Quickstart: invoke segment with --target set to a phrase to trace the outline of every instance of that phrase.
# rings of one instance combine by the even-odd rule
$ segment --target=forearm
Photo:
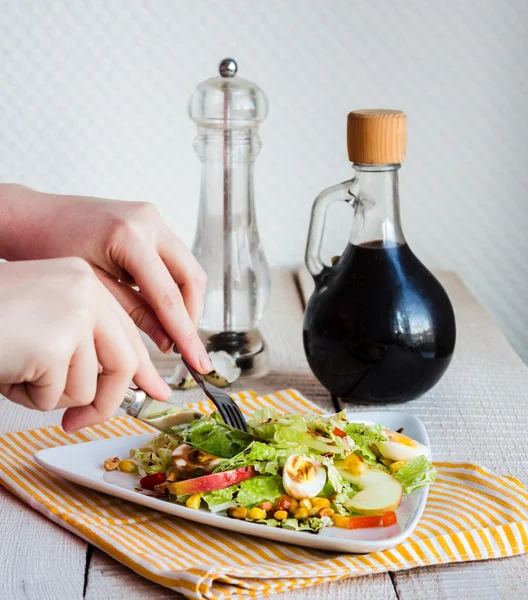
[[[25,228],[22,216],[28,202],[28,195],[33,191],[26,187],[18,184],[0,184],[0,258],[11,260],[16,260],[18,252],[17,250],[23,242],[25,235]]]
[[[0,257],[9,261],[39,258],[47,258],[47,256],[41,256],[35,253],[35,243],[46,234],[46,219],[42,213],[47,211],[44,207],[44,201],[49,195],[41,193],[19,184],[0,184]]]

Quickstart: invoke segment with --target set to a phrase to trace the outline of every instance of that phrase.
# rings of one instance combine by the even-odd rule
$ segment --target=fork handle
[[[140,389],[129,388],[127,392],[123,401],[120,406],[129,416],[136,417],[139,413],[147,397],[147,393]]]

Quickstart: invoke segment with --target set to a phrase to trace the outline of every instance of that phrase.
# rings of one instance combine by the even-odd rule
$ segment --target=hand
[[[159,348],[166,353],[170,352],[174,340],[179,350],[198,371],[204,373],[212,370],[211,362],[196,331],[203,310],[206,276],[194,257],[178,238],[171,233],[153,206],[147,203],[114,201],[94,198],[45,194],[20,186],[5,186],[0,187],[0,257],[10,260],[25,260],[77,256],[87,261],[107,288],[117,299],[139,328],[152,338]]]
[[[63,418],[63,427],[67,432],[102,422],[110,417],[123,400],[132,379],[151,396],[162,401],[168,399],[172,391],[157,372],[133,322],[115,299],[99,281],[88,264],[78,257],[52,260],[0,263],[0,393],[23,406],[45,411],[60,408],[67,408]]]

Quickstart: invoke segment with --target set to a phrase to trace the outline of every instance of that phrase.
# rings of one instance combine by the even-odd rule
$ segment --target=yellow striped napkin
[[[386,571],[393,571],[426,565],[503,557],[524,553],[528,550],[528,495],[521,483],[512,478],[498,476],[483,468],[470,464],[437,463],[438,479],[432,487],[424,515],[415,531],[406,542],[390,550],[363,555],[347,555],[306,549],[210,528],[83,488],[51,475],[35,464],[31,455],[44,448],[153,431],[149,427],[128,417],[116,417],[104,424],[70,435],[65,434],[60,427],[6,434],[0,437],[0,482],[28,504],[60,525],[82,537],[148,579],[178,591],[190,598],[221,598],[258,597],[324,582]],[[269,402],[282,412],[324,412],[293,390],[287,390],[258,398],[254,392],[243,392],[234,396],[246,415]],[[204,412],[210,412],[212,406],[204,402],[197,405]]]

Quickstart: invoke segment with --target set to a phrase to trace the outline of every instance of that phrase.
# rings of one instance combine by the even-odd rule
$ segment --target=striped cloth
[[[116,417],[106,423],[67,436],[58,426],[0,436],[0,482],[29,505],[67,529],[93,544],[146,578],[180,592],[190,598],[221,598],[258,597],[345,578],[428,565],[503,557],[524,553],[528,550],[528,494],[517,479],[495,475],[486,469],[470,464],[436,463],[439,477],[431,489],[425,512],[414,533],[402,544],[390,550],[363,555],[347,555],[306,549],[210,528],[83,488],[51,475],[33,462],[32,454],[43,448],[153,431],[147,426],[129,417]],[[281,412],[324,412],[293,390],[286,390],[269,396],[258,397],[254,392],[244,392],[233,396],[247,416],[265,404],[272,404]],[[205,402],[192,406],[209,413],[212,406]]]

